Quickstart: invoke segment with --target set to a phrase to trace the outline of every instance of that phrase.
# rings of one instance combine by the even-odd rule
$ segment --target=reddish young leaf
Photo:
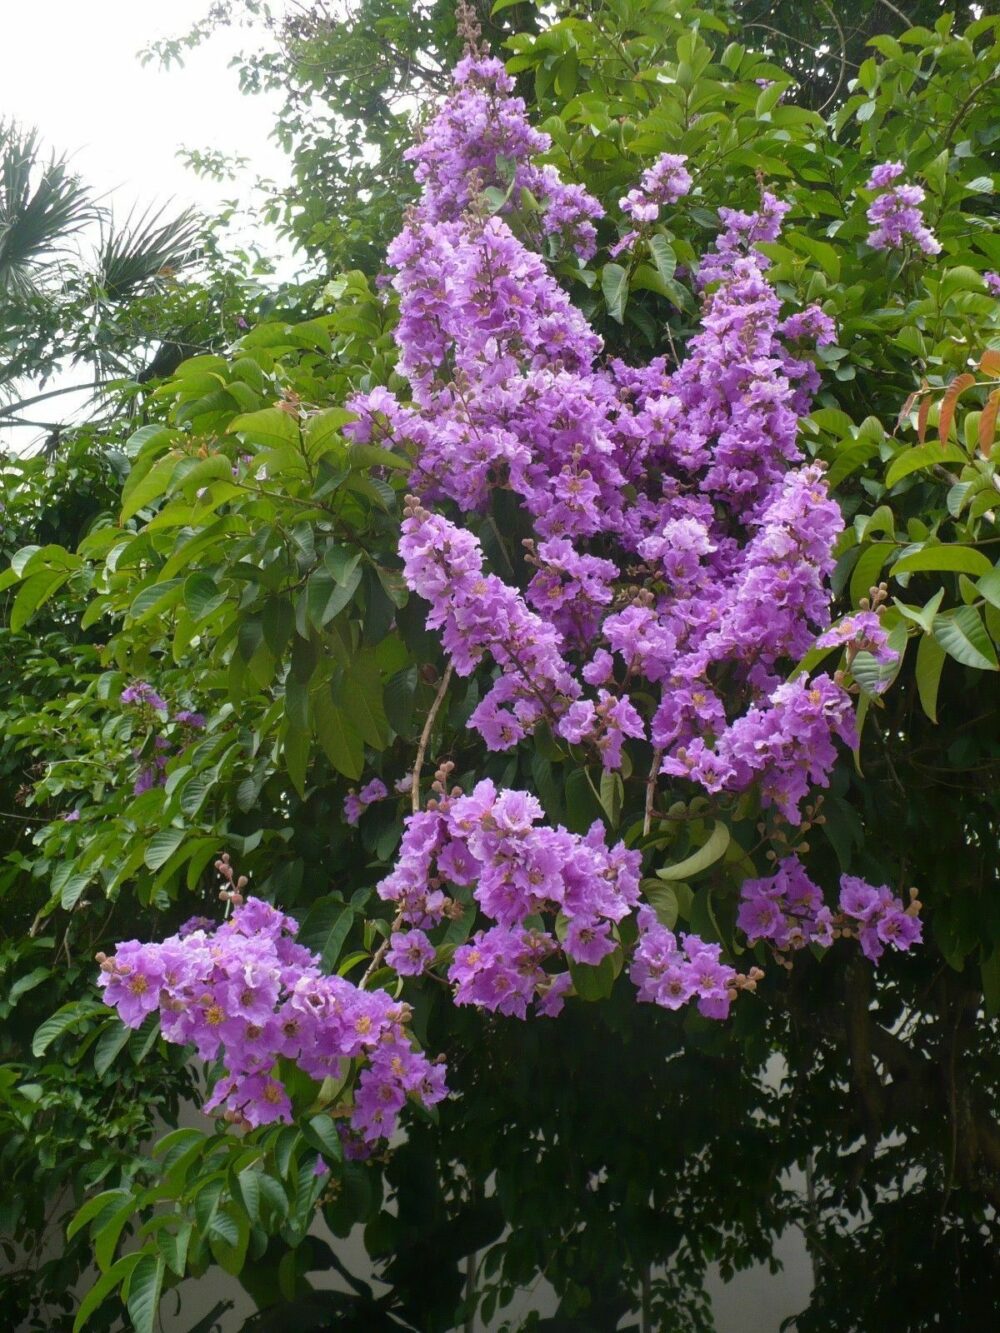
[[[942,402],[939,427],[939,437],[942,445],[947,444],[951,429],[958,399],[963,391],[975,384],[975,377],[969,373],[964,373],[956,377],[948,388]]]
[[[980,418],[978,430],[978,438],[980,450],[985,458],[989,458],[995,437],[997,419],[1000,408],[1000,388],[991,393]]]

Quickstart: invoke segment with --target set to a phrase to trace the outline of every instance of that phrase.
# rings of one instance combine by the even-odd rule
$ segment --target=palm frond
[[[25,296],[36,290],[40,277],[67,248],[69,238],[94,219],[95,211],[89,191],[69,169],[66,159],[53,156],[44,162],[37,130],[21,128],[14,122],[0,121],[0,292]]]
[[[195,261],[201,252],[202,221],[193,211],[189,210],[163,222],[165,207],[155,210],[147,209],[137,217],[130,215],[120,227],[112,220],[103,227],[96,262],[96,279],[104,300],[113,302],[138,294],[158,277],[170,276]]]

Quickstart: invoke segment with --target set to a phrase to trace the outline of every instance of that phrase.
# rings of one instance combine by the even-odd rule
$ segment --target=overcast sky
[[[211,0],[0,0],[3,39],[0,48],[0,113],[38,127],[49,146],[69,153],[78,172],[99,192],[111,191],[117,211],[125,212],[133,202],[176,200],[209,208],[233,190],[195,177],[175,156],[178,147],[214,148],[243,154],[260,173],[280,176],[285,172],[283,154],[267,140],[273,117],[265,99],[242,96],[227,61],[242,43],[240,33],[222,33],[187,57],[185,67],[163,71],[156,65],[141,66],[135,54],[153,38],[179,35],[207,12]]]
[[[169,213],[191,204],[209,215],[226,199],[251,199],[250,182],[260,174],[282,182],[288,176],[287,158],[268,138],[274,119],[274,104],[266,98],[241,95],[236,72],[228,68],[232,55],[251,41],[247,33],[224,31],[165,71],[156,63],[141,65],[136,54],[155,38],[180,36],[209,10],[210,0],[0,0],[0,116],[37,127],[46,147],[69,157],[73,168],[99,197],[110,203],[121,222],[134,206],[167,205]],[[241,185],[197,177],[175,156],[181,146],[241,155],[249,160]],[[45,437],[29,428],[0,427],[0,448],[33,451]],[[77,381],[78,372],[57,371],[47,388]],[[296,265],[287,250],[278,271],[288,277]],[[268,254],[285,248],[272,234],[263,238]],[[75,398],[62,398],[63,411],[76,405]]]

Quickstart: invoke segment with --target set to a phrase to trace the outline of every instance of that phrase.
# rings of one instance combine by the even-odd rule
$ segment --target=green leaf
[[[94,1068],[99,1077],[107,1071],[124,1048],[134,1031],[116,1019],[101,1035],[96,1045],[94,1055]]]
[[[324,1113],[310,1117],[302,1126],[302,1133],[305,1140],[328,1160],[338,1162],[343,1159],[343,1149],[342,1142],[331,1117]]]
[[[972,547],[956,545],[930,546],[902,557],[891,566],[892,576],[910,572],[935,571],[961,572],[974,576],[990,574],[993,568],[987,557],[980,551]]]
[[[245,1263],[249,1239],[249,1223],[245,1216],[233,1216],[232,1205],[227,1205],[213,1216],[208,1228],[208,1235],[211,1251],[216,1260],[225,1271],[234,1276],[240,1273]]]
[[[106,1271],[110,1268],[123,1230],[127,1222],[136,1214],[136,1201],[130,1197],[124,1204],[113,1212],[108,1220],[93,1233],[93,1245],[95,1258],[101,1270]]]
[[[886,487],[891,490],[899,480],[913,472],[948,462],[968,463],[968,456],[956,446],[950,444],[943,446],[938,442],[911,447],[898,454],[887,471],[885,481]]]
[[[979,579],[976,585],[976,590],[981,597],[993,607],[1000,609],[1000,568],[993,568]]]
[[[931,633],[925,633],[920,639],[917,652],[915,673],[919,699],[923,710],[932,723],[937,723],[937,696],[943,666],[946,656],[945,649]]]
[[[186,1262],[190,1239],[194,1225],[187,1219],[182,1219],[175,1234],[162,1229],[157,1236],[157,1244],[170,1270],[179,1278],[183,1278],[185,1274]]]
[[[74,1216],[66,1230],[66,1236],[69,1241],[89,1222],[105,1211],[109,1211],[115,1206],[120,1207],[130,1196],[127,1190],[113,1189],[104,1191],[86,1201]]]
[[[343,945],[350,931],[355,915],[353,909],[337,897],[329,896],[317,901],[311,906],[301,926],[298,938],[303,945],[320,956],[324,969],[331,972],[335,967]]]
[[[161,582],[157,581],[142,590],[135,598],[129,608],[128,619],[131,625],[139,625],[152,618],[159,612],[166,611],[179,602],[183,594],[183,586],[180,578],[172,578]]]
[[[159,460],[145,473],[133,470],[123,488],[121,518],[123,523],[165,493],[170,480],[178,463],[183,456],[175,452],[171,452]]]
[[[184,840],[186,836],[186,830],[174,827],[158,830],[154,835],[147,846],[143,859],[146,866],[151,870],[159,870],[170,858]]]
[[[720,821],[715,824],[711,834],[704,845],[685,859],[673,865],[656,871],[656,877],[662,881],[685,880],[704,870],[716,862],[725,854],[731,839],[730,830],[726,824]]]
[[[256,1224],[259,1218],[261,1190],[261,1174],[257,1169],[247,1168],[236,1175],[234,1183],[234,1190],[251,1223]]]
[[[622,951],[619,946],[613,953],[608,955],[597,965],[585,965],[569,960],[569,969],[577,996],[586,1001],[593,1002],[607,998],[612,992],[615,980],[621,968]]]
[[[599,793],[600,803],[606,814],[611,828],[617,828],[624,800],[624,785],[620,773],[605,770],[601,773]]]
[[[970,606],[963,606],[939,614],[934,621],[934,636],[948,654],[963,664],[981,670],[996,670],[998,665],[995,649],[978,610]]]
[[[676,254],[663,235],[655,234],[649,238],[649,247],[657,270],[664,283],[668,283],[673,279],[677,264]]]
[[[679,904],[677,894],[673,886],[660,883],[657,879],[644,880],[640,886],[644,897],[653,908],[660,923],[672,931],[676,927],[679,913]]]
[[[946,590],[942,586],[927,602],[921,609],[907,605],[894,598],[893,603],[905,618],[919,625],[927,636],[932,634],[934,619],[938,612]]]
[[[205,572],[194,572],[185,580],[183,588],[183,599],[185,607],[196,622],[202,619],[220,606],[225,600],[225,594],[219,587],[215,579]]]
[[[332,445],[338,442],[346,446],[341,433],[341,428],[346,424],[357,419],[357,414],[345,408],[334,407],[310,417],[305,427],[304,434],[311,456],[315,457],[318,453],[327,451]]]
[[[878,445],[871,441],[864,440],[854,442],[838,451],[826,473],[826,481],[829,488],[834,489],[844,480],[878,453]]]
[[[309,578],[306,593],[306,604],[309,620],[316,629],[323,629],[351,601],[361,581],[362,573],[360,565],[354,564],[344,580],[340,580],[327,568],[316,569]]]
[[[164,1258],[160,1255],[144,1254],[128,1277],[127,1308],[136,1333],[153,1333],[154,1323],[161,1295],[165,1268]]]
[[[98,1014],[106,1014],[107,1010],[105,1005],[92,1001],[75,1001],[65,1004],[41,1024],[35,1032],[32,1041],[32,1054],[37,1057],[43,1055],[53,1041],[75,1027]]]
[[[383,704],[382,689],[376,668],[369,658],[356,664],[355,669],[344,679],[340,693],[340,701],[355,727],[365,742],[375,750],[383,750],[390,740],[390,730]]]
[[[324,688],[317,692],[313,700],[316,734],[322,748],[333,766],[351,780],[360,777],[364,764],[364,742],[348,715],[334,703],[329,689]]]
[[[851,579],[850,592],[852,603],[856,606],[863,597],[867,597],[871,589],[877,582],[883,566],[890,553],[897,549],[893,543],[881,542],[864,548],[855,566]]]
[[[414,702],[417,680],[417,667],[410,666],[395,673],[386,683],[383,695],[383,702],[388,721],[397,734],[405,737],[409,734],[413,716]]]
[[[20,631],[30,620],[36,611],[66,582],[70,575],[67,571],[48,569],[30,576],[20,587],[11,609],[9,625],[11,630],[15,632]]]
[[[256,412],[243,414],[233,419],[227,427],[227,433],[242,433],[249,442],[270,447],[291,446],[298,446],[300,439],[298,422],[289,414],[274,406]]]
[[[622,266],[615,263],[610,263],[605,265],[602,271],[602,290],[609,315],[619,323],[623,322],[625,309],[628,297],[628,273]]]
[[[851,667],[851,673],[857,683],[866,694],[879,697],[900,672],[908,641],[908,634],[905,622],[900,621],[888,635],[888,646],[896,655],[895,659],[888,663],[880,663],[871,652],[859,651],[854,658]]]
[[[71,1333],[83,1333],[92,1315],[119,1284],[126,1280],[138,1264],[143,1255],[138,1251],[124,1256],[105,1273],[101,1275],[85,1296],[77,1312]]]

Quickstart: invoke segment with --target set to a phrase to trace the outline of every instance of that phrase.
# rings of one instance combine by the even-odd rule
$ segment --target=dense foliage
[[[405,159],[415,178],[406,215],[376,190],[339,209],[313,250],[363,265],[331,278],[312,318],[271,318],[220,351],[188,359],[147,396],[139,430],[84,434],[56,465],[5,460],[2,744],[5,1046],[0,1088],[8,1177],[6,1298],[28,1327],[114,1327],[123,1301],[134,1328],[150,1329],[163,1290],[216,1265],[240,1279],[262,1312],[249,1326],[448,1329],[498,1311],[542,1273],[560,1306],[539,1328],[712,1327],[703,1274],[764,1260],[788,1224],[806,1231],[816,1287],[797,1328],[925,1327],[994,1317],[1000,1164],[995,1042],[1000,993],[994,680],[1000,631],[994,444],[1000,394],[1000,245],[993,214],[1000,19],[880,34],[828,119],[796,101],[792,73],[722,11],[628,2],[540,9],[500,2],[497,21],[531,20],[507,38],[507,67],[481,49],[472,11],[458,7],[467,54]],[[344,1265],[329,1242],[361,1223],[384,1290],[346,1273],[346,1293],[314,1292],[308,1273]],[[186,1093],[226,1111],[213,1129],[174,1129],[147,1151]],[[446,58],[456,25],[435,29],[396,37]],[[81,1306],[68,1297],[93,1248],[97,1268]],[[67,1244],[48,1258],[45,1237],[71,1217]],[[362,118],[354,82],[333,112]],[[372,186],[334,147],[343,181]],[[786,1182],[796,1163],[809,1173],[804,1196]]]

